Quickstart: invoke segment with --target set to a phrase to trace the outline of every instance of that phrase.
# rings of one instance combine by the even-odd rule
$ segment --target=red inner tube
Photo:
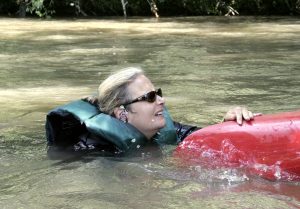
[[[290,112],[258,116],[248,122],[244,122],[242,126],[232,121],[206,127],[193,133],[184,140],[177,148],[174,153],[174,157],[179,158],[180,165],[188,166],[199,165],[208,168],[244,168],[248,173],[258,175],[271,180],[283,180],[300,181],[300,111]]]

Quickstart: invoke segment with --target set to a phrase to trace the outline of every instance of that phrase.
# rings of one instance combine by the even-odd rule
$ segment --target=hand
[[[86,101],[93,105],[97,105],[98,103],[98,98],[95,96],[86,96],[88,97],[83,97],[82,100],[85,101]]]
[[[254,114],[245,107],[237,107],[230,109],[225,115],[223,121],[235,121],[240,125],[242,125],[243,121],[244,120],[248,121],[253,119],[255,117],[253,116],[261,115],[261,113],[256,113]]]

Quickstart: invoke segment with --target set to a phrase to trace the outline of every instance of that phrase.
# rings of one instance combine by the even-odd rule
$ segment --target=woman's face
[[[130,104],[131,108],[127,115],[128,119],[128,122],[134,126],[142,132],[149,139],[156,134],[159,130],[165,126],[165,119],[163,115],[163,110],[165,102],[163,98],[157,95],[156,100],[152,103],[145,101],[141,101]],[[129,83],[128,89],[129,93],[133,99],[137,98],[151,91],[155,90],[154,86],[150,80],[144,75],[139,75],[130,85]]]

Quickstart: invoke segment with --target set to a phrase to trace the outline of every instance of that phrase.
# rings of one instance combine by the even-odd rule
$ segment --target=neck
[[[157,133],[152,134],[154,133],[149,134],[151,133],[145,134],[147,133],[143,133],[146,137],[148,140],[152,139],[152,137]]]
[[[148,140],[151,140],[152,138],[157,132],[150,132],[152,133],[148,132],[149,133],[142,132],[146,137]]]

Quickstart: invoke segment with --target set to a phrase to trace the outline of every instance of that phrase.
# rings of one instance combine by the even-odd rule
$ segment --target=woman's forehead
[[[150,80],[150,79],[143,75],[141,75],[137,77],[133,82],[129,84],[128,89],[130,94],[131,93],[133,95],[139,96],[148,92],[154,90],[154,86]]]

